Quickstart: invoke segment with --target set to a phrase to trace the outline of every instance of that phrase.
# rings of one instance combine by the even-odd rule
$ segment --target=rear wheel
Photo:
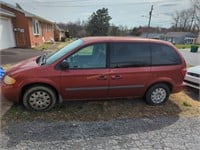
[[[56,103],[56,95],[54,91],[51,88],[43,86],[34,86],[25,91],[25,92],[23,96],[23,103],[26,108],[30,110],[41,111],[45,111],[50,109],[54,107]]]
[[[147,103],[151,105],[158,105],[163,103],[167,100],[168,100],[170,92],[169,87],[165,84],[158,84],[154,85],[147,90],[149,91],[147,91],[145,96],[146,100]]]

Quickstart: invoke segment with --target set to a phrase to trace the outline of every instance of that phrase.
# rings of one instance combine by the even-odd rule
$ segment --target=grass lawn
[[[53,42],[45,43],[42,45],[36,47],[33,49],[40,50],[58,50],[64,47],[68,44],[72,42],[72,40],[70,40],[66,42]]]
[[[176,94],[172,94],[169,99],[165,104],[158,106],[150,106],[145,103],[142,99],[120,100],[95,101],[80,101],[66,102],[63,104],[56,107],[52,110],[47,112],[35,112],[27,111],[22,105],[16,104],[3,116],[2,120],[2,124],[4,125],[11,120],[20,122],[22,121],[26,121],[39,119],[46,120],[52,120],[75,121],[89,121],[104,120],[108,120],[128,118],[154,117],[166,116],[170,116],[193,117],[200,116],[200,101],[198,101],[199,98],[198,91],[191,89],[187,89],[184,91]]]
[[[193,45],[195,44],[175,44],[175,46],[179,49],[188,49],[189,48],[190,49],[192,45]],[[196,44],[195,45],[196,45],[200,47],[200,45]]]

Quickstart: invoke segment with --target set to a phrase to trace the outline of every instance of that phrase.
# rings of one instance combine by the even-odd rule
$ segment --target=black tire
[[[45,86],[33,86],[26,90],[23,96],[23,104],[28,110],[41,111],[45,111],[49,110],[55,106],[57,100],[55,92],[52,89]]]
[[[169,97],[170,91],[169,87],[165,84],[159,83],[161,84],[156,84],[150,87],[146,93],[145,98],[147,103],[151,105],[158,105],[163,103],[167,101]]]

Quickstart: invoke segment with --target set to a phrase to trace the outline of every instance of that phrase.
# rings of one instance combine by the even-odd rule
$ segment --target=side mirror
[[[60,66],[62,70],[68,69],[69,67],[69,63],[66,61],[62,61],[64,62],[61,62]]]

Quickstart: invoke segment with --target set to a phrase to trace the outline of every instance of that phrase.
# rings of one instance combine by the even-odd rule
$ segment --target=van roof
[[[84,43],[88,44],[87,43],[89,44],[90,43],[107,42],[147,42],[158,43],[163,44],[172,45],[171,43],[166,41],[153,39],[142,38],[136,37],[126,37],[110,36],[100,36],[96,37],[85,37],[81,39],[85,42]]]

